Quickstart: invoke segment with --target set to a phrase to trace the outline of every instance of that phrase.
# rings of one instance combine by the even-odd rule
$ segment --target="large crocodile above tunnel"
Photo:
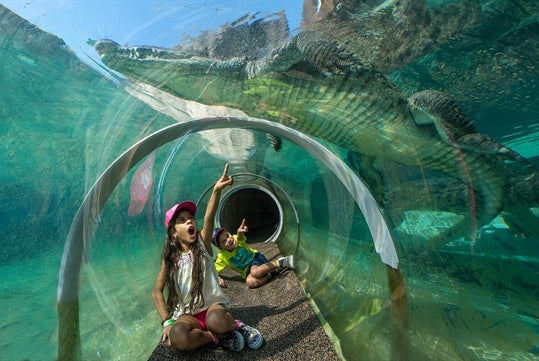
[[[456,99],[466,102],[469,114],[477,121],[489,116],[484,110],[491,107],[531,117],[539,111],[539,103],[529,100],[538,97],[539,67],[536,62],[539,49],[538,22],[539,2],[520,0],[492,0],[438,1],[412,0],[328,0],[324,1],[304,0],[308,19],[304,21],[304,28],[317,33],[318,38],[332,41],[338,39],[340,45],[355,53],[365,62],[374,63],[381,72],[390,75],[399,85],[408,90],[436,88],[442,87]]]
[[[461,206],[469,211],[470,219],[465,219],[453,229],[466,231],[467,235],[474,239],[477,229],[504,211],[523,210],[524,217],[535,217],[526,210],[539,204],[539,183],[536,169],[514,152],[504,152],[506,148],[485,136],[474,133],[475,129],[451,112],[438,114],[436,107],[428,108],[429,99],[440,99],[439,95],[426,92],[410,100],[373,65],[362,61],[355,52],[335,41],[320,38],[317,32],[305,30],[260,58],[230,57],[226,58],[206,57],[165,49],[149,47],[124,47],[110,40],[103,40],[93,43],[105,65],[135,81],[147,83],[182,98],[210,105],[223,105],[241,110],[251,116],[260,117],[286,125],[302,132],[338,145],[370,159],[378,159],[427,170],[432,174],[451,181],[454,188],[465,195],[461,198],[466,204]],[[373,181],[370,186],[374,188],[381,186]]]

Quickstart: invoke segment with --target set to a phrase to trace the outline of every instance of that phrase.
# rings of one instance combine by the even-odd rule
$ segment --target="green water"
[[[111,162],[136,141],[176,121],[165,112],[159,112],[125,91],[125,83],[115,83],[79,60],[52,35],[42,32],[0,7],[0,72],[3,86],[0,91],[0,132],[2,152],[0,159],[0,246],[1,294],[0,360],[56,360],[58,347],[57,290],[62,253],[71,222],[87,191]],[[450,238],[432,253],[429,240],[465,216],[433,210],[405,210],[399,219],[391,218],[407,294],[409,358],[413,360],[533,360],[539,357],[539,254],[537,236],[503,222],[500,216],[482,228],[476,241]],[[228,136],[219,131],[209,136],[198,132],[164,146],[155,152],[154,185],[143,211],[133,218],[128,215],[131,179],[137,167],[130,171],[106,202],[96,231],[89,243],[88,258],[80,273],[80,330],[84,360],[146,360],[159,341],[161,329],[150,295],[159,264],[162,238],[162,209],[180,198],[200,198],[220,173],[225,160],[212,154],[212,145],[224,142]],[[247,160],[234,160],[235,167],[263,175],[284,188],[297,208],[301,223],[297,276],[330,327],[336,344],[347,360],[376,360],[392,358],[392,315],[385,264],[381,262],[362,214],[342,184],[314,156],[286,141],[278,154],[267,145],[264,134],[254,132],[255,155]],[[513,110],[480,107],[476,102],[468,110],[476,115],[477,127],[536,163],[539,156],[539,130],[534,113],[516,106]],[[423,73],[425,83],[434,82],[425,69],[428,58],[392,75],[401,82]],[[278,244],[283,253],[295,252],[298,245],[293,223]],[[325,144],[343,159],[347,151]],[[436,64],[450,49],[445,48],[433,57]],[[400,184],[397,175],[390,184]],[[529,80],[537,75],[530,69]]]

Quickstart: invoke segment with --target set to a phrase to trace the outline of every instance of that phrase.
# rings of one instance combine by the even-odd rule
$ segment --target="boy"
[[[256,288],[263,285],[285,268],[295,269],[293,254],[276,260],[269,262],[263,254],[249,246],[245,234],[248,230],[244,219],[239,227],[236,235],[232,235],[230,232],[223,228],[217,228],[213,230],[212,241],[219,249],[215,263],[218,275],[227,267],[229,267],[241,275],[249,288]],[[225,281],[219,276],[219,285],[224,288],[226,287]]]

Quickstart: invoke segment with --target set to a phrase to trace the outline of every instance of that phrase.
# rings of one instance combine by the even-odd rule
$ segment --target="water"
[[[287,140],[278,154],[270,148],[262,131],[241,133],[241,148],[229,140],[235,136],[222,130],[189,134],[160,148],[154,153],[153,184],[140,214],[129,215],[132,180],[139,164],[127,173],[106,202],[95,233],[89,240],[88,258],[80,274],[80,328],[83,357],[88,360],[147,359],[159,340],[161,328],[150,295],[157,272],[163,236],[162,209],[180,198],[200,198],[223,167],[223,148],[233,172],[247,171],[264,176],[283,187],[296,206],[301,222],[297,276],[330,327],[336,344],[348,360],[390,359],[393,354],[394,316],[388,291],[387,268],[376,251],[365,218],[347,190],[322,161]],[[0,230],[1,308],[4,313],[0,330],[0,360],[55,360],[58,348],[57,285],[63,249],[73,217],[89,189],[112,161],[138,140],[181,119],[210,112],[205,108],[195,110],[173,98],[158,98],[162,93],[132,88],[124,82],[116,82],[81,61],[55,37],[40,31],[3,9],[0,13],[0,69],[3,85],[0,95],[0,132],[2,148],[0,184]],[[399,206],[412,204],[403,194],[384,214],[393,227],[407,297],[408,329],[404,336],[410,360],[531,360],[539,358],[539,255],[534,223],[512,223],[500,216],[480,229],[476,241],[443,234],[468,215],[439,208],[435,194],[423,193],[422,208],[399,210]],[[534,97],[520,106],[527,95],[537,95],[533,83],[539,78],[527,59],[524,69],[508,62],[509,55],[524,49],[516,45],[499,50],[499,43],[489,44],[496,49],[502,67],[512,66],[516,71],[505,75],[511,84],[513,108],[503,96],[483,106],[465,97],[453,70],[436,74],[444,57],[449,69],[465,61],[449,45],[413,64],[391,72],[391,77],[404,88],[445,81],[447,90],[458,90],[478,128],[537,164],[539,150]],[[405,180],[422,178],[417,171],[385,165],[390,187],[399,187]],[[298,245],[293,219],[287,220],[287,229],[279,243],[282,253],[295,252]],[[524,22],[511,32],[531,48],[535,43]],[[472,82],[490,101],[493,91],[476,80]],[[346,150],[322,141],[336,155],[346,160]],[[510,81],[526,69],[525,83]],[[483,51],[483,44],[475,44],[477,55]],[[445,237],[441,245],[432,241],[438,236]]]

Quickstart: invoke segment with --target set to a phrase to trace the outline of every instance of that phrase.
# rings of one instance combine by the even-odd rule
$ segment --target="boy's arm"
[[[222,257],[221,251],[220,253],[219,251],[215,260],[215,266],[217,273],[220,287],[225,288],[227,287],[226,284],[225,280],[220,276],[220,274],[226,267],[226,262]]]
[[[245,233],[248,232],[248,228],[246,224],[246,220],[244,218],[243,220],[237,231],[237,240],[239,241],[243,241],[245,237]]]
[[[210,197],[204,218],[204,223],[203,227],[201,231],[201,236],[204,242],[207,251],[213,256],[213,251],[211,245],[211,237],[213,229],[215,224],[214,221],[218,205],[220,200],[221,194],[222,189],[229,185],[233,185],[233,178],[228,175],[228,169],[229,165],[227,163],[224,168],[223,174],[215,184],[212,193]]]
[[[227,288],[227,286],[225,281],[222,277],[221,279],[221,276],[218,276],[218,278],[219,284],[221,288]]]

